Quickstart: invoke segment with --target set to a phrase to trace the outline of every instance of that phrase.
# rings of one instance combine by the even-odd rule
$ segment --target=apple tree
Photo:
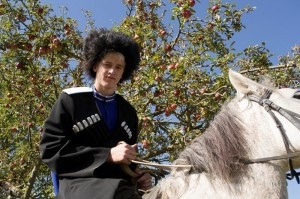
[[[227,77],[228,69],[233,68],[255,79],[259,79],[261,75],[269,74],[277,86],[297,86],[299,82],[299,48],[294,47],[293,56],[286,55],[281,57],[277,66],[270,62],[271,53],[265,47],[264,43],[250,46],[241,52],[236,52],[235,47],[234,35],[243,30],[242,17],[254,9],[250,7],[237,8],[236,4],[213,0],[206,2],[194,0],[122,0],[127,9],[123,19],[114,29],[131,35],[141,46],[141,60],[140,68],[132,79],[119,87],[118,91],[136,107],[140,121],[140,141],[144,147],[139,148],[140,157],[146,160],[162,163],[173,161],[181,150],[194,138],[204,132],[222,104],[233,95],[233,91]],[[80,67],[83,30],[79,30],[75,19],[68,18],[64,9],[60,16],[48,5],[43,5],[37,0],[2,0],[0,6],[0,36],[1,40],[0,49],[0,119],[1,124],[0,141],[0,198],[54,198],[48,169],[40,160],[38,146],[43,124],[54,102],[63,88],[83,85],[87,86],[90,82],[84,76]],[[92,21],[87,21],[89,25],[93,26]],[[164,176],[158,175],[158,179]]]
[[[38,147],[44,121],[60,92],[62,88],[69,86],[77,86],[83,84],[82,70],[77,66],[80,60],[81,40],[81,33],[77,28],[76,21],[70,18],[54,15],[53,10],[47,5],[42,5],[38,0],[2,0],[0,6],[0,37],[1,41],[0,48],[0,52],[1,56],[0,61],[0,119],[1,123],[0,142],[0,198],[38,198],[49,198],[53,192],[49,185],[49,171],[41,162]]]

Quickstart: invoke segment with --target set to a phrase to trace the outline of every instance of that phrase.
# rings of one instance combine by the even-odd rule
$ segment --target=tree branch
[[[287,68],[296,68],[296,67],[300,68],[300,64],[293,63],[291,64],[282,64],[271,66],[268,68],[272,70],[274,69]],[[249,72],[252,72],[259,71],[262,69],[260,68],[252,68],[254,69],[249,69],[240,71],[241,75],[242,74]]]
[[[30,177],[28,184],[28,185],[24,194],[24,199],[29,199],[30,197],[31,192],[33,188],[33,186],[35,182],[39,172],[39,169],[42,163],[40,159],[37,164],[33,167]]]

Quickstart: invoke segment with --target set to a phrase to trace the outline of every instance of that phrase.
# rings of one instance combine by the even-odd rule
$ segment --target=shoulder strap
[[[69,95],[80,93],[92,92],[92,88],[90,87],[74,87],[72,88],[64,89],[63,92],[67,93]]]

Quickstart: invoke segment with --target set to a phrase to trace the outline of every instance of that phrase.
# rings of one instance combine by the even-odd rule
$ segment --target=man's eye
[[[293,96],[293,98],[300,99],[300,90],[296,92],[295,92]]]
[[[107,63],[105,63],[102,65],[106,68],[110,68],[111,66],[111,64]]]

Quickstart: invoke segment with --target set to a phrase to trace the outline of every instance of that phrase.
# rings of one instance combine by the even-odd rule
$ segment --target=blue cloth
[[[115,98],[115,94],[114,94],[110,96],[105,96],[100,93],[97,92],[94,86],[93,89],[93,93],[96,100],[96,102],[100,112],[101,112],[102,117],[104,120],[110,132],[114,132],[113,131],[116,126],[117,120],[117,104]]]
[[[51,172],[51,176],[54,190],[55,197],[56,196],[58,195],[59,187],[59,179],[57,175],[52,171]]]
[[[114,129],[116,125],[117,119],[117,113],[116,115],[117,110],[116,105],[116,101],[114,100],[110,102],[108,102],[96,100],[97,102],[98,107],[100,110],[102,116],[110,132],[112,132]]]

